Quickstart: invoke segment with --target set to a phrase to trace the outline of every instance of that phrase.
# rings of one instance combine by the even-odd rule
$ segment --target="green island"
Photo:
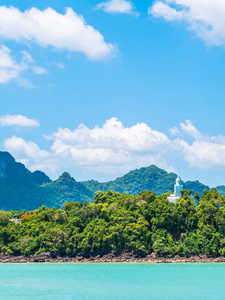
[[[216,188],[212,188],[210,191],[204,190],[201,198],[197,193],[193,196],[193,190],[182,190],[178,203],[172,203],[167,200],[169,193],[157,196],[151,191],[142,191],[139,195],[122,194],[110,191],[104,192],[100,191],[96,192],[93,203],[83,202],[76,202],[66,203],[62,209],[49,208],[44,206],[31,211],[0,211],[0,249],[3,259],[20,256],[29,257],[43,253],[49,253],[53,258],[57,256],[64,257],[82,257],[86,258],[103,256],[111,253],[115,256],[124,253],[129,253],[138,257],[144,257],[148,255],[155,255],[159,257],[173,257],[177,255],[181,257],[199,256],[204,255],[208,257],[225,257],[225,197],[217,192]],[[22,221],[15,222],[17,218]]]

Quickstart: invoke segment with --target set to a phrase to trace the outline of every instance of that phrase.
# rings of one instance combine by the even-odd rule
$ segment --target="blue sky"
[[[22,162],[31,170],[42,169],[55,180],[64,170],[70,172],[76,180],[95,179],[103,181],[116,178],[130,170],[154,163],[161,168],[178,173],[184,181],[197,179],[211,186],[225,184],[225,129],[224,125],[225,65],[225,3],[221,0],[213,0],[129,1],[122,0],[104,1],[25,1],[4,1],[0,7],[0,99],[1,107],[0,116],[1,150],[9,151],[17,160]]]

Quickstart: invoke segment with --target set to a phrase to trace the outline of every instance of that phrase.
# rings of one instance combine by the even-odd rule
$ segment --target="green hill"
[[[97,181],[91,180],[82,182],[86,187],[94,193],[99,190],[106,192],[109,190],[119,192],[119,193],[138,194],[144,190],[150,190],[155,191],[156,195],[160,195],[169,191],[173,191],[175,181],[178,176],[174,173],[167,173],[166,171],[159,168],[152,164],[151,166],[138,169],[131,171],[123,176],[118,178],[114,181],[104,182],[106,183],[100,183]],[[204,185],[198,181],[188,181],[186,182],[182,182],[184,189],[190,190],[191,188],[194,192],[198,192],[201,196],[204,189],[210,190],[209,186]]]
[[[198,192],[200,196],[201,195],[203,194],[203,190],[205,189],[209,191],[210,189],[210,187],[203,184],[198,181],[188,181],[183,183],[184,189],[189,190],[193,190],[195,193]]]
[[[6,210],[25,209],[29,209],[36,208],[43,204],[42,199],[44,195],[41,186],[36,183],[37,179],[36,174],[32,173],[21,163],[17,163],[13,157],[9,153],[5,152],[0,152],[0,208]],[[51,180],[45,175],[46,181]]]
[[[123,176],[116,179],[116,180],[103,183],[100,183],[94,180],[82,182],[84,185],[94,193],[98,190],[101,190],[105,192],[109,190],[116,191],[120,193],[139,194],[143,190],[153,190],[158,195],[166,192],[173,189],[174,184],[177,177],[177,175],[173,173],[169,173],[153,165],[149,166],[138,169],[131,171]]]
[[[57,180],[50,183],[48,183],[42,186],[43,191],[44,189],[45,197],[45,203],[42,203],[49,207],[62,208],[65,204],[67,202],[73,202],[78,201],[84,203],[85,201],[92,202],[93,200],[93,193],[89,190],[81,183],[77,182],[74,178],[71,177],[69,173],[65,172],[57,179]]]
[[[223,185],[218,186],[216,187],[219,194],[224,195],[225,195],[225,186]]]
[[[19,209],[30,210],[35,209],[43,205],[50,207],[62,208],[66,202],[73,202],[78,201],[84,203],[85,201],[92,202],[95,192],[101,190],[106,193],[109,190],[121,193],[138,194],[144,190],[152,190],[158,195],[165,193],[169,191],[173,191],[173,187],[177,176],[175,173],[169,173],[153,165],[134,170],[115,180],[102,183],[94,180],[78,182],[67,173],[63,173],[57,180],[53,181],[44,173],[40,171],[30,172],[23,164],[16,162],[14,158],[7,152],[0,152],[0,209],[9,210],[21,210]],[[183,183],[185,189],[191,189],[201,195],[204,189],[209,190],[209,187],[197,181],[189,181]],[[221,186],[219,192],[225,191],[225,187]]]
[[[66,202],[78,201],[83,202],[92,200],[92,193],[88,190],[82,184],[75,181],[68,173],[64,173],[55,181],[51,181],[49,177],[44,173],[40,171],[30,172],[23,164],[16,162],[14,158],[7,152],[0,152],[0,209],[9,210],[21,210],[19,209],[30,210],[35,209],[43,205],[59,208],[63,207]]]

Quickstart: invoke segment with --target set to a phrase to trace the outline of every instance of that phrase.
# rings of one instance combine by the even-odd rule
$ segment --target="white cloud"
[[[180,135],[181,131],[180,133],[180,130],[176,127],[169,129],[169,131],[172,136],[176,136]]]
[[[23,70],[27,68],[26,67],[23,62],[19,63],[17,63],[13,57],[11,55],[11,50],[7,47],[3,45],[1,45],[0,48],[0,84],[5,84],[18,77]]]
[[[36,127],[40,126],[39,122],[35,120],[27,118],[28,117],[24,116],[17,114],[19,115],[10,115],[0,116],[0,126],[11,126],[28,127]]]
[[[175,10],[177,9],[172,8],[167,4],[162,3],[164,2],[158,1],[153,6],[148,9],[148,13],[153,15],[155,17],[163,17],[168,21],[181,20],[183,17],[183,13],[180,11]]]
[[[39,74],[44,74],[48,73],[46,69],[43,68],[38,66],[34,66],[33,68],[32,66],[32,69],[34,73],[34,74],[41,75]]]
[[[174,136],[182,136],[187,135],[196,139],[201,139],[202,137],[202,135],[193,124],[191,121],[192,120],[186,120],[185,123],[180,123],[180,129],[176,127],[169,129],[171,135]]]
[[[177,145],[180,150],[184,155],[185,160],[188,161],[191,167],[197,167],[201,169],[206,169],[225,168],[225,143],[218,143],[213,140],[213,138],[209,138],[208,140],[199,140],[195,141],[191,144],[189,144],[184,140],[176,140]]]
[[[58,168],[56,163],[50,152],[43,150],[42,150],[32,141],[28,141],[28,142],[21,138],[15,137],[17,136],[11,136],[13,137],[7,139],[4,141],[4,145],[5,149],[13,155],[17,160],[26,165],[29,169],[33,171],[38,170],[43,170],[48,171],[55,172]]]
[[[104,168],[112,171],[115,168],[119,169],[124,167],[126,165],[136,165],[140,166],[163,161],[163,155],[169,151],[170,147],[170,142],[165,134],[153,130],[144,123],[137,124],[129,128],[125,128],[120,121],[115,118],[109,120],[101,127],[96,126],[95,128],[91,129],[82,124],[76,129],[72,131],[69,129],[63,129],[59,128],[57,132],[47,138],[53,140],[52,151],[56,156],[63,157],[74,164],[99,169],[99,167],[104,166]]]
[[[91,26],[87,25],[83,17],[78,15],[70,8],[67,8],[65,15],[60,14],[51,8],[48,8],[42,11],[36,8],[32,8],[23,12],[16,8],[12,7],[0,6],[0,38],[7,40],[13,40],[17,42],[30,42],[32,41],[43,47],[47,47],[51,46],[60,50],[65,49],[72,52],[75,51],[84,53],[89,59],[96,60],[106,59],[112,56],[117,49],[114,45],[105,43],[103,36]]]
[[[17,156],[21,156],[25,155],[26,159],[27,158],[43,159],[49,156],[49,154],[47,151],[41,150],[39,148],[33,141],[29,141],[27,142],[22,139],[15,136],[13,136],[10,138],[5,140],[4,143],[5,147],[11,152],[15,154],[16,152]]]
[[[149,8],[149,14],[151,14],[155,17],[162,17],[169,21],[184,21],[188,24],[188,28],[195,31],[197,35],[209,45],[215,45],[219,46],[221,45],[225,46],[225,1],[223,0],[165,0],[163,1],[156,1],[153,6]]]
[[[139,123],[129,128],[125,128],[120,121],[117,120],[117,118],[111,118],[101,127],[96,126],[94,129],[90,129],[83,124],[73,131],[69,129],[63,129],[59,128],[59,130],[48,138],[53,139],[56,141],[61,141],[64,143],[72,145],[79,145],[79,147],[87,147],[97,148],[101,147],[108,148],[122,148],[127,151],[154,151],[158,150],[158,145],[168,145],[168,139],[165,134],[161,133],[157,131],[153,130],[144,123]]]
[[[139,13],[136,12],[133,4],[131,1],[121,0],[112,0],[108,1],[99,3],[96,7],[96,9],[100,9],[108,13],[119,13],[132,14],[136,16],[139,16]]]
[[[184,155],[185,160],[187,161],[191,167],[197,167],[201,169],[210,169],[225,168],[225,136],[211,137],[205,134],[201,134],[189,119],[185,123],[181,123],[180,126],[179,134],[186,134],[194,138],[194,142],[190,143],[184,139],[177,139],[173,142],[174,150],[179,152],[180,154]]]
[[[196,168],[212,170],[214,169],[225,168],[225,136],[211,137],[205,134],[199,132],[189,119],[176,130],[182,137],[171,140],[163,133],[152,129],[145,123],[139,123],[130,127],[124,127],[122,123],[115,118],[106,121],[102,127],[95,126],[92,130],[83,124],[73,130],[60,128],[54,133],[46,138],[52,143],[49,151],[41,149],[32,141],[26,141],[19,137],[14,136],[4,141],[5,150],[9,151],[15,158],[25,164],[29,169],[33,170],[40,169],[55,176],[55,172],[74,169],[78,169],[100,173],[117,174],[122,174],[132,169],[138,168],[154,164],[168,171],[175,171],[167,162],[168,155],[183,157],[188,162],[191,167]],[[190,137],[195,140],[190,141]]]
[[[172,170],[168,166],[164,157],[171,149],[171,143],[166,135],[157,131],[153,130],[144,123],[137,124],[133,126],[126,128],[116,118],[112,118],[105,123],[102,127],[95,126],[92,130],[82,124],[76,129],[72,131],[69,129],[57,129],[59,130],[46,138],[52,142],[51,151],[47,152],[40,149],[35,143],[26,141],[21,138],[15,137],[6,140],[4,144],[6,150],[13,154],[16,158],[23,162],[33,170],[41,163],[42,170],[46,171],[50,168],[51,170],[61,168],[65,170],[65,168],[79,168],[97,171],[103,173],[122,173],[134,168],[156,164],[161,167]]]
[[[186,120],[185,123],[181,123],[180,126],[182,131],[186,134],[196,139],[198,139],[202,138],[202,135],[193,124],[190,120]]]
[[[35,74],[42,74],[47,72],[46,70],[40,67],[35,65],[34,59],[33,61],[31,54],[25,51],[21,51],[22,58],[20,62],[17,62],[10,49],[4,45],[0,45],[0,84],[6,84],[14,80],[20,85],[22,85],[28,87],[34,87],[27,80],[21,77],[26,70],[32,69]]]

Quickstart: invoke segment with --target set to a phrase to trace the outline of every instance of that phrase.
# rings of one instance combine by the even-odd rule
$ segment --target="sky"
[[[62,172],[67,171],[78,181],[92,179],[107,181],[123,175],[130,170],[154,164],[170,172],[175,172],[184,180],[198,180],[210,186],[225,184],[225,6],[224,0],[187,0],[135,1],[117,0],[103,1],[99,0],[55,1],[14,0],[16,1],[2,1],[0,7],[0,150],[9,152],[31,171],[42,170],[53,179],[58,178]]]

